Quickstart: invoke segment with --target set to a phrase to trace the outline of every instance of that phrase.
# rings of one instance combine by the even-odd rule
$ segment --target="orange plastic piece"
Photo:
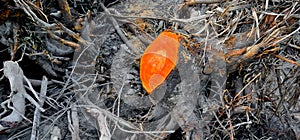
[[[172,32],[166,31],[164,31],[147,47],[144,53],[141,58],[140,65],[140,76],[142,83],[143,86],[149,94],[151,94],[153,90],[163,83],[169,74],[174,68],[176,65],[178,58],[178,52],[180,44],[179,40],[179,36]]]

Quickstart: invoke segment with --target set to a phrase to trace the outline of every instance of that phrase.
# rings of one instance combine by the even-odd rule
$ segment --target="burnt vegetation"
[[[181,0],[125,0],[119,1],[101,0],[0,0],[0,101],[0,139],[99,139],[103,140],[114,139],[207,139],[300,139],[300,54],[300,2],[293,0]],[[140,59],[146,48],[163,31],[174,32],[180,39],[180,44],[177,64],[162,84],[150,94],[146,92],[140,79]]]

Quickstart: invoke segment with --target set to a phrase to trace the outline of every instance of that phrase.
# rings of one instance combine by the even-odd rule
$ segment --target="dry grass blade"
[[[203,4],[211,4],[223,2],[227,1],[225,0],[186,0],[185,3],[187,5]]]
[[[279,55],[274,55],[275,57],[282,60],[297,66],[300,67],[300,63],[297,62],[286,58]]]

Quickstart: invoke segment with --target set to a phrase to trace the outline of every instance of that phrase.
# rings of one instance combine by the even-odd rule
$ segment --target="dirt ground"
[[[204,139],[294,140],[300,139],[300,13],[300,2],[293,0],[288,1],[274,0],[168,0],[116,0],[96,1],[76,0],[72,1],[62,0],[38,0],[34,1],[24,0],[1,0],[0,17],[0,73],[1,77],[0,82],[0,139],[29,139],[33,140],[38,139],[110,140],[129,139],[193,140]],[[177,60],[175,66],[160,85],[150,94],[146,91],[141,78],[141,69],[149,69],[149,65],[145,66],[141,64],[141,57],[146,56],[145,49],[160,37],[162,32],[168,32],[179,38],[179,44],[176,56]],[[169,53],[165,48],[175,47],[168,43],[155,51]],[[162,55],[167,58],[158,60],[164,64],[168,60],[167,55]]]

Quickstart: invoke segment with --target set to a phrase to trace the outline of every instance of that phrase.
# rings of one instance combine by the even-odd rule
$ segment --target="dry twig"
[[[33,126],[32,125],[31,139],[29,140],[35,140],[39,139],[39,133],[40,129],[39,131],[40,123],[40,114],[41,116],[40,110],[36,108],[34,113]],[[47,91],[47,81],[48,81],[46,77],[44,75],[43,78],[41,85],[40,96],[40,106],[43,106],[45,99]]]
[[[131,42],[128,40],[122,31],[120,27],[114,17],[110,16],[109,18],[111,21],[113,25],[113,26],[123,41],[124,41],[128,48],[136,54],[138,54],[138,53]],[[107,15],[110,15],[111,14],[109,10],[101,3],[100,4],[101,7]]]
[[[39,103],[37,103],[26,91],[23,82],[23,78],[27,79],[26,78],[23,73],[23,70],[19,67],[18,63],[11,61],[8,61],[4,62],[4,75],[9,79],[11,90],[11,97],[7,100],[0,104],[4,109],[3,113],[1,113],[1,115],[5,113],[7,111],[5,107],[4,106],[5,103],[8,103],[8,107],[12,109],[13,111],[12,113],[5,117],[1,119],[1,121],[8,122],[20,122],[23,118],[25,114],[25,98],[27,98],[31,103],[35,105],[37,109],[44,112],[45,110],[41,107]],[[12,102],[14,107],[10,107],[10,102]],[[1,130],[2,129],[6,127],[0,126]],[[32,88],[33,93],[35,92]],[[37,99],[39,100],[38,96]],[[31,85],[30,82],[29,85]]]
[[[72,136],[72,140],[80,140],[79,133],[80,132],[79,129],[79,120],[78,116],[77,107],[73,106],[71,108],[71,112],[69,111],[67,112],[68,118],[68,125],[69,131],[70,131]]]

